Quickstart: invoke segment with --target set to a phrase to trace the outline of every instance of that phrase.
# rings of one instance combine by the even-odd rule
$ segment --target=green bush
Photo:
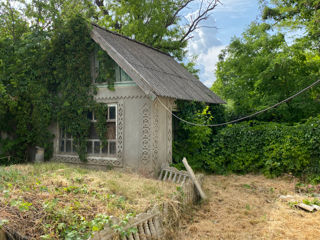
[[[291,126],[284,124],[249,121],[225,127],[216,134],[209,149],[210,158],[205,158],[207,170],[221,174],[232,172],[242,174],[253,172],[260,172],[270,177],[279,176],[284,173],[290,173],[298,177],[309,176],[315,177],[320,174],[320,116],[308,119],[306,122]]]

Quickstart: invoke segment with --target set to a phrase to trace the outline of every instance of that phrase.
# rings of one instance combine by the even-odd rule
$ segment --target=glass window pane
[[[98,75],[95,81],[95,82],[100,83],[106,82],[110,80],[115,80],[115,63],[113,59],[104,51],[100,49],[99,49],[97,53],[98,62],[99,66],[99,70]]]
[[[107,125],[107,139],[112,140],[116,139],[116,123],[114,122],[108,122]]]
[[[66,137],[69,138],[73,137],[72,136],[71,133],[67,132],[67,133]]]
[[[92,154],[93,150],[92,146],[92,142],[90,141],[88,141],[87,144],[87,152],[88,154]]]
[[[64,129],[61,129],[61,138],[65,138],[65,133]]]
[[[60,140],[60,152],[64,152],[64,140]]]
[[[76,146],[74,141],[72,141],[72,152],[76,152]]]
[[[66,140],[66,152],[71,152],[71,140]]]
[[[115,155],[116,153],[116,143],[114,142],[109,142],[109,148],[110,146],[109,151],[110,155]]]
[[[100,154],[100,142],[96,141],[94,143],[94,153],[96,154]]]
[[[109,118],[110,120],[114,120],[116,117],[116,107],[114,106],[110,106],[109,109]]]
[[[91,111],[87,113],[87,117],[89,120],[93,120],[93,113]]]
[[[103,154],[107,154],[108,152],[108,143],[104,144],[102,148],[102,152]]]
[[[120,82],[121,80],[121,75],[120,77],[121,71],[121,70],[119,66],[117,64],[115,68],[116,82]]]
[[[120,72],[121,70],[121,81],[120,79],[121,82],[126,81],[132,81],[132,80],[129,76],[128,74],[127,76],[127,73],[121,69]]]
[[[98,136],[98,134],[95,127],[95,123],[91,123],[90,126],[89,135],[89,139],[96,139],[100,138]]]

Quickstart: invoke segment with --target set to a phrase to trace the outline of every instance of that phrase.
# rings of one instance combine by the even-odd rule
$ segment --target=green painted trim
[[[127,81],[125,82],[115,82],[114,84],[115,88],[117,86],[136,86],[137,84],[135,82],[131,81]],[[107,83],[99,83],[94,85],[97,85],[95,86],[100,88],[104,88],[108,87],[108,84]]]

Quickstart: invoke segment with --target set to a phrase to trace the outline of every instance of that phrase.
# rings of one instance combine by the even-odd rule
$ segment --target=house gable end
[[[116,49],[109,44],[97,31],[94,30],[91,32],[91,36],[94,41],[114,60],[129,76],[143,91],[147,96],[154,97],[154,95],[152,92],[152,88],[151,88],[146,80],[140,74],[123,56],[118,53]]]
[[[121,35],[109,31],[93,24],[93,29],[91,35],[94,41],[99,44],[101,48],[109,54],[109,55],[132,79],[143,91],[145,94],[153,99],[157,96],[166,97],[177,99],[205,102],[219,104],[226,103],[222,100],[209,89],[169,55],[158,50]]]

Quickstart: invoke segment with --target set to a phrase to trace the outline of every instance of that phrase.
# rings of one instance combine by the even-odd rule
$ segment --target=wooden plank
[[[192,169],[189,165],[186,158],[184,157],[182,161],[191,178],[197,189],[198,190],[201,197],[201,198],[205,200],[206,199],[206,195],[205,194],[202,190],[201,186],[198,181]]]
[[[306,211],[313,212],[315,210],[314,207],[308,205],[303,203],[300,203],[296,205],[298,206],[298,207]]]
[[[164,170],[161,170],[158,180],[162,180],[162,177]]]
[[[316,205],[311,205],[315,210],[319,211],[320,210],[320,206]]]

